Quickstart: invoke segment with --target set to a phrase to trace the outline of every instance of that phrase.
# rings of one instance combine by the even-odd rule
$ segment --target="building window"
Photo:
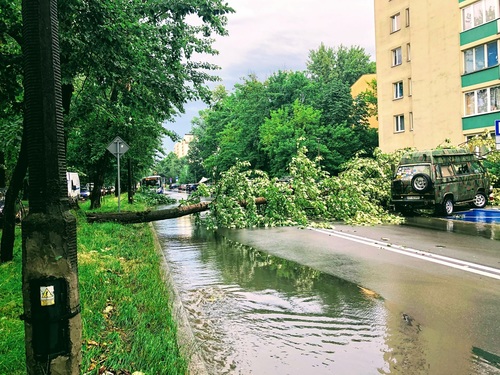
[[[411,9],[407,8],[405,10],[406,27],[409,27],[410,25],[410,10]]]
[[[462,9],[462,31],[465,31],[491,21],[495,20],[498,16],[498,10],[499,4],[497,0],[481,0],[463,8]]]
[[[500,110],[500,86],[497,86],[490,88],[490,111],[495,111]]]
[[[413,117],[413,112],[409,112],[409,117],[410,131],[413,131],[414,130]]]
[[[403,98],[403,83],[404,82],[400,81],[393,84],[393,91],[394,93],[393,98],[395,99],[399,99]]]
[[[407,43],[406,50],[407,48],[407,60],[408,62],[411,61],[411,48],[410,43]]]
[[[480,45],[466,50],[464,52],[464,73],[469,73],[487,68],[498,65],[498,41],[494,41],[489,43]]]
[[[408,78],[408,96],[412,96],[412,79],[410,78]]]
[[[465,94],[465,115],[467,116],[476,114],[475,113],[475,94],[474,92],[470,92]]]
[[[398,14],[391,16],[391,33],[395,32],[400,30],[400,13],[396,13]]]
[[[392,50],[392,66],[397,66],[402,64],[402,51],[401,47],[395,48],[397,49]]]
[[[393,117],[395,118],[394,119],[395,131],[396,133],[400,132],[404,132],[405,128],[404,123],[404,115],[397,115]]]
[[[464,93],[464,112],[465,116],[468,116],[486,113],[490,112],[494,112],[500,110],[500,86],[492,86],[494,87],[485,88],[472,91]]]

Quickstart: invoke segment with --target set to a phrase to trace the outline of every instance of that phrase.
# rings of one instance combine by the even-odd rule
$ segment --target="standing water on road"
[[[388,348],[386,326],[387,313],[382,299],[372,292],[349,282],[221,238],[209,235],[201,229],[194,228],[194,220],[188,216],[177,219],[161,221],[154,224],[175,284],[189,317],[199,351],[210,374],[366,374],[389,373],[394,353]]]

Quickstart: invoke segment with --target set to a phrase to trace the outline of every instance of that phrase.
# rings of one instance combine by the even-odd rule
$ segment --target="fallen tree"
[[[180,206],[168,209],[156,210],[150,210],[138,212],[115,212],[97,213],[93,212],[85,214],[89,223],[115,222],[123,224],[128,224],[149,222],[175,218],[210,210],[210,202],[202,202],[200,203],[183,206]],[[266,199],[261,197],[255,199],[255,205],[266,204]],[[241,207],[246,207],[247,203],[245,202],[240,202]]]

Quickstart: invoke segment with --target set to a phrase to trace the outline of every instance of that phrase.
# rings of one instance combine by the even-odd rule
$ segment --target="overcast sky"
[[[232,91],[234,85],[250,74],[255,74],[261,82],[279,70],[304,71],[310,50],[316,50],[322,42],[328,47],[336,48],[341,45],[348,46],[361,46],[375,61],[375,48],[373,0],[242,0],[227,0],[230,6],[235,9],[235,13],[228,15],[228,36],[218,39],[213,46],[219,51],[219,55],[205,59],[222,67],[216,74],[223,80],[215,85],[223,84],[228,91]],[[185,108],[186,112],[172,123],[165,124],[166,128],[171,129],[181,136],[190,132],[192,118],[198,116],[198,111],[206,107],[201,103],[187,103]],[[173,142],[165,139],[164,146],[166,152],[173,151]]]

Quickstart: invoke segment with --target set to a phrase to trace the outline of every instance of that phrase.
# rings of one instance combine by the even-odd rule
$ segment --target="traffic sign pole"
[[[121,193],[120,182],[120,158],[124,153],[128,151],[129,147],[120,137],[117,137],[108,145],[107,150],[113,154],[117,157],[117,181],[118,203],[118,212],[120,212],[120,197]]]

